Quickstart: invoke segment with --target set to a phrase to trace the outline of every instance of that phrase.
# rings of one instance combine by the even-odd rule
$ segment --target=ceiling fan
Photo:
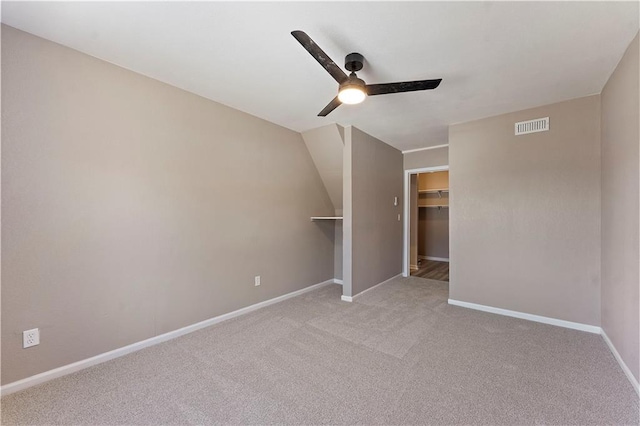
[[[348,104],[358,104],[365,100],[367,96],[436,89],[439,85],[442,79],[424,80],[379,84],[367,84],[361,79],[356,76],[356,71],[360,71],[363,67],[364,57],[358,53],[349,53],[345,59],[345,68],[351,72],[348,77],[323,50],[303,31],[296,30],[291,32],[293,36],[325,69],[339,84],[339,94],[317,115],[323,117],[327,115],[343,103]]]

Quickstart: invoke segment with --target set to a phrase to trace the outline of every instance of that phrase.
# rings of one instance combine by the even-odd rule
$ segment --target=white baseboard
[[[451,260],[448,258],[437,257],[431,256],[425,256],[421,255],[417,258],[424,260],[430,260],[437,261],[448,262]]]
[[[602,337],[612,353],[614,357],[617,361],[638,395],[640,396],[640,385],[638,381],[634,376],[631,371],[628,367],[603,329],[601,333]]]
[[[341,285],[343,285],[343,281],[342,279],[338,279],[334,278],[333,281],[333,283]]]
[[[196,331],[221,322],[300,295],[334,283],[334,278],[320,283],[295,291],[224,314],[166,333],[82,360],[35,375],[0,387],[0,395],[4,396],[81,370],[128,354]]]
[[[455,300],[453,299],[448,299],[448,304],[482,311],[537,322],[561,327],[583,331],[597,334],[601,334],[601,327],[547,317],[499,308],[483,305]]]
[[[402,272],[390,278],[371,287],[353,296],[343,296],[342,295],[341,300],[348,302],[352,302],[355,298],[360,296],[371,290],[380,286],[394,279],[402,276]]]

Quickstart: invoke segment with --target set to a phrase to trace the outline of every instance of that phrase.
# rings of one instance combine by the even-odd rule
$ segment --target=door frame
[[[442,166],[436,166],[404,170],[404,205],[403,210],[404,210],[403,233],[403,255],[402,276],[407,278],[410,274],[410,258],[409,260],[410,242],[409,232],[410,224],[410,198],[409,194],[410,182],[410,177],[412,174],[441,171],[449,171],[449,165]]]

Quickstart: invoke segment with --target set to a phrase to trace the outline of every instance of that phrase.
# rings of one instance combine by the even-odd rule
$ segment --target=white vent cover
[[[549,130],[549,117],[525,121],[515,123],[515,135],[520,135],[538,132],[547,131]]]

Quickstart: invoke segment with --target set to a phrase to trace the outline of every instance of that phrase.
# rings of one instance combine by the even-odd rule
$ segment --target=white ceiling
[[[300,132],[334,122],[355,126],[402,150],[446,144],[450,124],[599,93],[639,27],[638,2],[615,3],[611,2],[456,2],[248,3],[196,2],[158,3],[46,2],[2,2],[2,22]],[[375,96],[356,106],[342,106],[325,118],[315,116],[337,94],[337,84],[289,33],[297,28],[308,33],[341,68],[345,55],[355,50],[366,57],[365,67],[358,75],[368,83],[444,78],[439,88],[433,91]]]

